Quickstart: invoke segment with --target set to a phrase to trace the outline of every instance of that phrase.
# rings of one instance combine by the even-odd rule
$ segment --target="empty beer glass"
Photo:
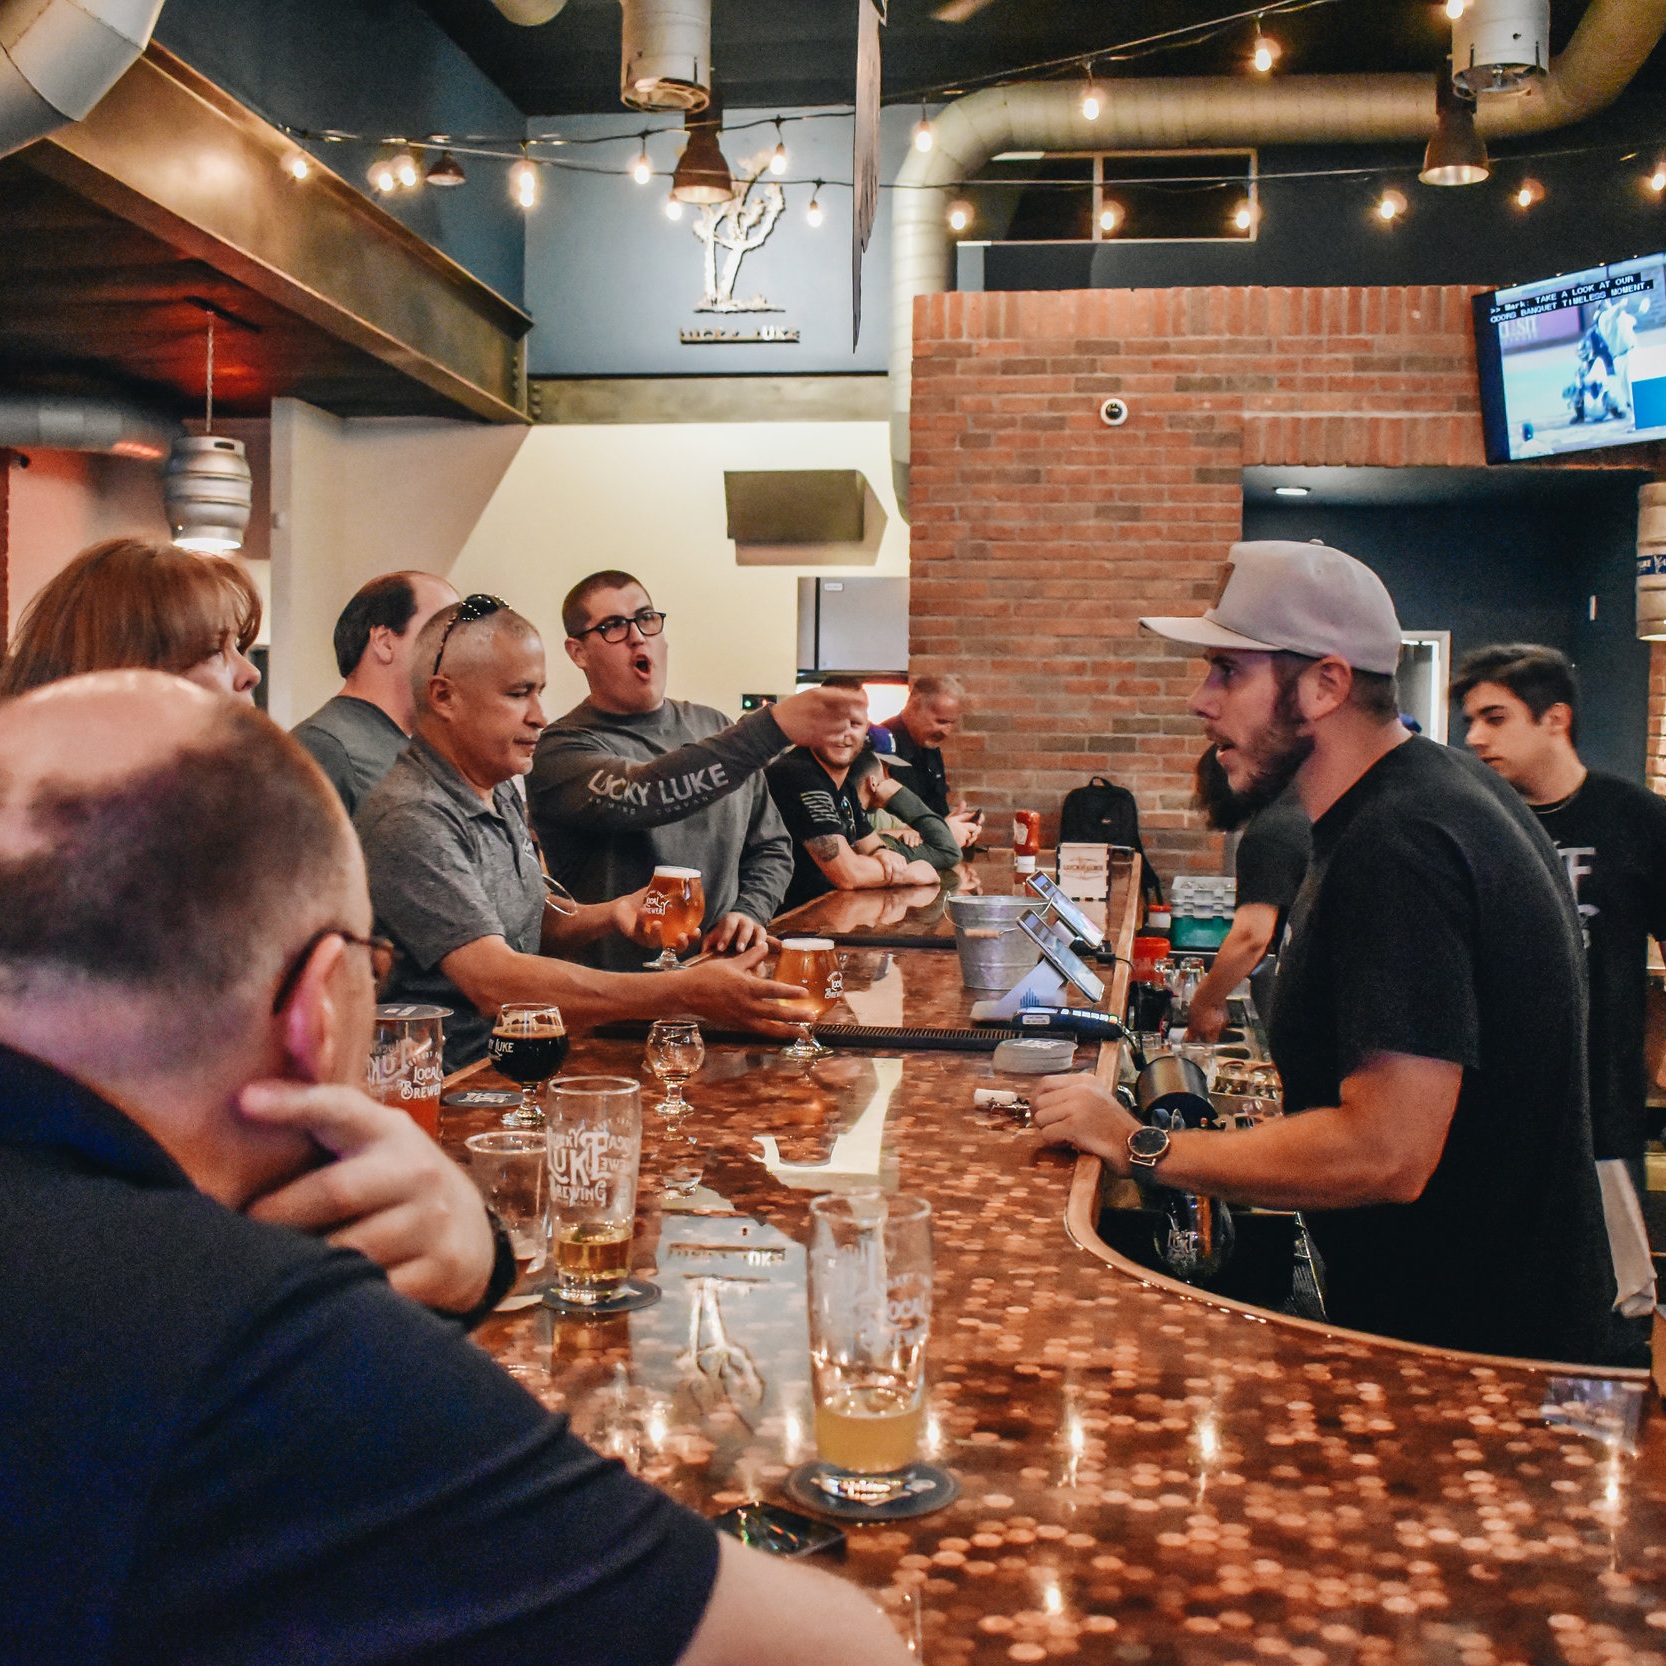
[[[570,1303],[592,1306],[619,1294],[629,1274],[641,1146],[640,1090],[636,1081],[618,1077],[578,1076],[552,1084],[545,1097],[549,1181],[550,1249],[557,1298]]]
[[[843,995],[842,973],[833,941],[825,938],[785,938],[782,943],[775,976],[778,982],[797,986],[804,991],[807,1002],[815,1007],[814,1016],[799,1023],[800,1036],[780,1055],[790,1059],[812,1061],[829,1055],[831,1051],[817,1043],[813,1034],[815,1024]]]
[[[848,1502],[877,1505],[907,1492],[925,1417],[925,1360],[932,1304],[930,1204],[924,1199],[865,1190],[817,1197],[811,1201],[808,1267],[812,1383],[818,1456],[831,1469],[816,1481],[825,1492]]]
[[[675,969],[679,963],[677,952],[670,945],[700,934],[705,909],[705,898],[699,869],[673,866],[657,866],[639,911],[641,926],[651,945],[658,942],[661,951],[657,957],[645,963],[649,969],[664,970]]]

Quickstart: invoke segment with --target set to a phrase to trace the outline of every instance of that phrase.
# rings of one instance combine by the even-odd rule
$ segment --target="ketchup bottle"
[[[1041,819],[1039,813],[1032,810],[1018,810],[1014,812],[1013,831],[1014,868],[1019,875],[1035,872],[1041,847]]]

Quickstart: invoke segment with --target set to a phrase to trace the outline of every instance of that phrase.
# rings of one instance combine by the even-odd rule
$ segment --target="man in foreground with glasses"
[[[89,1663],[211,1659],[221,1666],[411,1660],[811,1666],[906,1660],[886,1621],[849,1586],[748,1550],[583,1445],[457,1330],[394,1291],[368,1258],[382,1247],[341,1233],[329,1243],[272,1221],[273,1200],[344,1180],[354,1160],[320,1164],[318,1133],[364,1115],[409,1123],[361,1096],[374,1000],[364,870],[338,801],[297,745],[257,712],[154,672],[71,678],[0,709],[0,1343],[7,1361],[0,1416],[7,1510],[0,1514],[0,1572],[7,1660]],[[459,1170],[455,1214],[485,1240],[484,1211]]]
[[[556,957],[613,935],[627,939],[635,929],[637,896],[627,895],[558,910],[547,905],[545,884],[512,779],[528,771],[545,721],[541,703],[545,669],[543,645],[531,623],[491,596],[473,595],[434,616],[419,638],[415,658],[416,727],[413,742],[356,815],[379,926],[398,948],[389,998],[452,1008],[446,1023],[446,1065],[453,1069],[485,1056],[492,1016],[506,1001],[558,1004],[570,1029],[610,1020],[693,1014],[723,1026],[788,1035],[803,991],[754,975],[767,947],[759,941],[737,959],[632,976],[580,967]]]
[[[544,731],[527,787],[532,819],[553,872],[581,898],[594,902],[637,891],[661,864],[699,869],[706,895],[703,947],[720,952],[742,952],[765,942],[765,926],[779,909],[793,871],[793,846],[768,791],[761,771],[790,745],[819,743],[842,730],[861,701],[859,693],[815,689],[796,694],[734,723],[713,708],[665,698],[668,659],[665,617],[633,575],[613,569],[590,575],[571,590],[562,605],[567,655],[586,677],[588,698]],[[641,955],[616,939],[598,943],[586,958],[619,971],[641,966]]]

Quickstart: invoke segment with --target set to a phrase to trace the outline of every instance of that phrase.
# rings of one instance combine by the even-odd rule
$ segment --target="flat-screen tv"
[[[1666,438],[1666,254],[1658,254],[1477,295],[1472,300],[1487,460],[1496,463]]]

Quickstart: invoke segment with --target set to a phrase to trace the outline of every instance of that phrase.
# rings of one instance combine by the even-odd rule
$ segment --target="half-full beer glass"
[[[705,901],[700,871],[692,868],[662,865],[656,867],[639,912],[642,928],[651,944],[657,941],[662,952],[646,964],[649,969],[667,970],[676,968],[679,963],[677,953],[670,945],[686,937],[699,935],[704,917]]]
[[[907,1491],[925,1415],[925,1359],[932,1303],[930,1205],[925,1199],[864,1190],[817,1197],[811,1201],[808,1270],[812,1380],[818,1453],[823,1464],[835,1467],[816,1483],[834,1496],[855,1503],[879,1504]]]
[[[550,1175],[548,1202],[556,1295],[563,1301],[590,1306],[618,1295],[629,1274],[641,1146],[640,1090],[636,1081],[620,1077],[580,1076],[554,1083],[545,1094],[547,1147]]]
[[[438,1138],[443,1072],[443,1019],[451,1015],[450,1009],[429,1005],[386,1003],[377,1006],[366,1080],[367,1093],[382,1103],[406,1111],[431,1137]]]
[[[817,1043],[813,1034],[815,1023],[843,996],[842,973],[833,941],[825,938],[785,938],[782,943],[775,976],[778,982],[798,986],[815,1009],[813,1017],[799,1024],[800,1036],[781,1053],[784,1058],[811,1061],[828,1056],[831,1051]]]

